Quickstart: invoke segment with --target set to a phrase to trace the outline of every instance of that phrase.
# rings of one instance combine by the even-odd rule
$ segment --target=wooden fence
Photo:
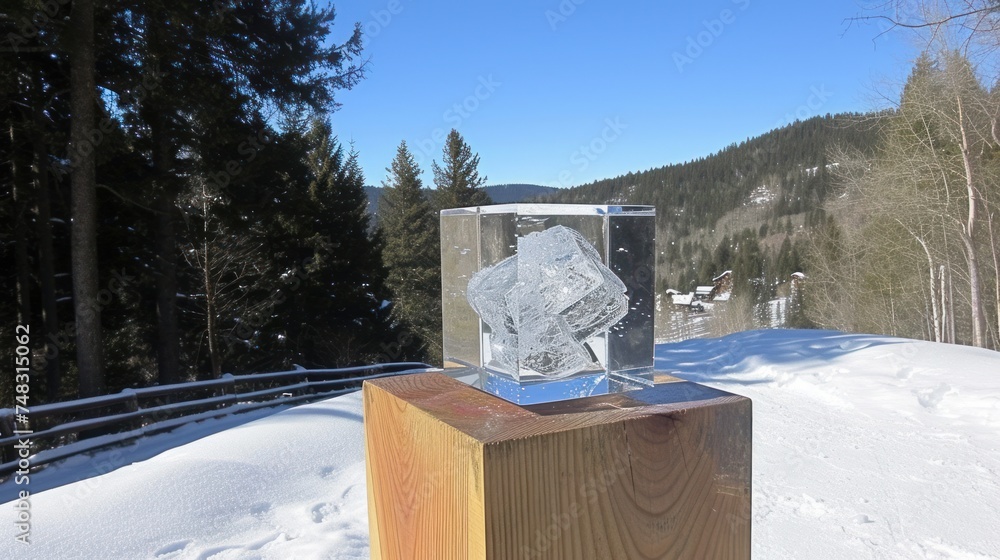
[[[152,434],[168,431],[184,424],[265,407],[316,400],[358,390],[363,381],[433,369],[427,364],[406,362],[337,369],[308,370],[303,368],[282,372],[239,375],[225,374],[219,379],[124,390],[116,394],[29,407],[27,422],[11,408],[0,409],[0,480],[29,464],[31,469],[77,454]]]

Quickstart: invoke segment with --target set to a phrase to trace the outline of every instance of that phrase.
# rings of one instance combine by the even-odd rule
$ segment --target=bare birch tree
[[[992,131],[996,123],[995,96],[983,88],[972,65],[959,53],[951,51],[936,55],[924,54],[917,62],[904,90],[898,109],[882,121],[882,142],[875,154],[834,154],[835,160],[843,162],[838,171],[844,191],[832,211],[856,222],[846,230],[842,251],[852,255],[857,267],[850,275],[821,262],[820,269],[835,286],[851,285],[851,314],[831,313],[830,306],[813,305],[821,325],[836,317],[851,330],[872,330],[945,342],[957,341],[983,347],[996,340],[988,317],[1000,314],[999,297],[989,304],[986,286],[996,285],[996,244],[990,200],[997,198],[996,170],[1000,153]],[[823,282],[824,275],[812,274],[814,284]]]
[[[259,258],[263,244],[251,236],[237,234],[225,226],[216,214],[225,201],[218,189],[202,181],[197,181],[183,199],[191,241],[182,247],[182,254],[189,265],[199,273],[202,293],[192,295],[193,299],[200,304],[198,312],[204,315],[204,337],[210,364],[212,378],[220,378],[226,353],[222,341],[232,339],[231,331],[235,326],[225,318],[241,315],[246,316],[266,309],[268,301],[252,301],[251,296],[255,283],[259,282],[269,270],[267,263]]]

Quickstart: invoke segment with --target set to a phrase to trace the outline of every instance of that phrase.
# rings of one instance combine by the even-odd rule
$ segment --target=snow
[[[816,167],[807,168],[804,170],[807,177],[815,176],[818,170],[818,166]],[[831,163],[825,165],[825,169],[828,170],[839,166],[839,163]]]
[[[767,301],[768,316],[769,326],[772,328],[780,328],[787,324],[788,298],[781,297]]]
[[[692,302],[695,294],[692,292],[686,294],[676,293],[671,295],[673,305],[680,305],[689,306]]]
[[[1000,558],[1000,360],[999,352],[871,335],[851,335],[828,331],[765,330],[656,346],[657,366],[675,375],[753,398],[753,557],[761,559],[949,558],[964,559]],[[360,393],[285,409],[264,417],[206,422],[142,440],[135,445],[72,459],[31,476],[31,546],[13,542],[13,503],[0,504],[0,558],[216,558],[315,558],[360,559],[369,557]],[[8,481],[0,486],[0,500],[10,501],[19,488]]]
[[[169,449],[147,460],[129,464],[113,451],[98,453],[95,458],[48,470],[110,470],[116,463],[128,465],[93,478],[37,493],[34,476],[31,487],[32,545],[26,546],[14,543],[12,523],[4,523],[5,538],[0,542],[0,558],[215,558],[319,558],[368,559],[367,526],[360,392],[339,398],[296,407]],[[19,487],[3,484],[3,500],[8,500]],[[13,513],[13,504],[0,504],[0,511]],[[149,440],[176,439],[175,433]]]
[[[717,282],[721,280],[727,276],[728,275],[732,275],[732,271],[730,270],[726,270],[712,279],[713,282]]]
[[[754,558],[1000,558],[1000,433],[1000,354],[991,351],[870,335],[848,335],[827,331],[765,330],[657,346],[657,368],[680,372],[678,376],[750,397],[754,402],[753,539]]]
[[[774,193],[772,193],[766,185],[762,185],[755,188],[753,192],[751,193],[749,203],[745,204],[745,206],[752,205],[765,205],[772,201],[775,197]]]

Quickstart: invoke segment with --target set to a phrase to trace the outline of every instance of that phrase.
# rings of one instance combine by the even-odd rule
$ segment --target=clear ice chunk
[[[466,292],[469,303],[490,328],[491,365],[519,377],[524,373],[532,373],[553,379],[565,377],[584,370],[600,368],[587,340],[608,330],[629,312],[625,285],[601,260],[599,253],[579,232],[564,226],[556,226],[517,239],[517,254],[472,275]]]

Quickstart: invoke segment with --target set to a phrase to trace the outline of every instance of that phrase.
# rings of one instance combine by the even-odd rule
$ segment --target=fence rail
[[[124,390],[120,393],[30,407],[27,426],[22,422],[15,423],[15,409],[0,409],[0,480],[29,464],[31,469],[80,453],[116,444],[143,436],[167,431],[188,423],[266,407],[320,399],[357,390],[363,381],[433,369],[428,364],[404,362],[347,368],[310,370],[299,367],[292,371],[239,375],[225,374],[219,379]]]

